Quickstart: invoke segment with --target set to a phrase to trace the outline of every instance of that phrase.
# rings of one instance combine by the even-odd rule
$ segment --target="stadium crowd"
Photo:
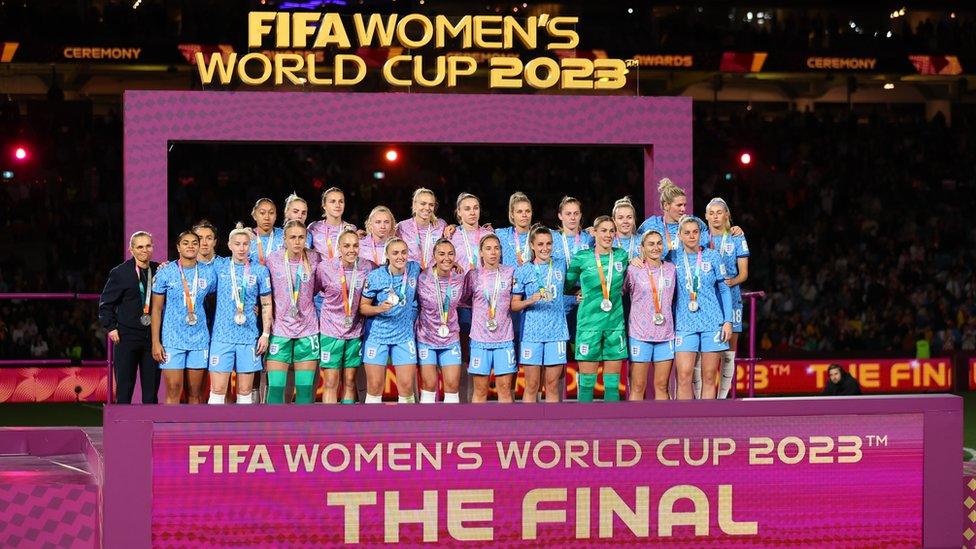
[[[762,116],[756,112],[739,116],[695,114],[695,214],[714,195],[728,199],[735,224],[744,228],[753,252],[747,289],[765,289],[769,297],[759,305],[762,356],[797,356],[806,352],[913,355],[917,340],[928,340],[933,353],[976,350],[976,290],[973,225],[966,223],[967,205],[976,203],[976,160],[972,141],[974,118],[957,112],[950,127],[940,119],[927,123],[921,114],[853,116],[821,113]],[[535,218],[555,226],[555,205],[564,193],[580,197],[587,220],[608,211],[614,199],[627,194],[642,204],[640,150],[611,148],[421,147],[403,150],[403,162],[396,167],[385,166],[374,148],[266,145],[266,154],[254,154],[254,145],[179,146],[171,153],[170,224],[174,235],[201,217],[211,218],[225,235],[234,221],[245,220],[255,198],[266,195],[280,200],[293,190],[309,199],[314,220],[318,192],[335,184],[347,189],[347,220],[361,226],[367,209],[356,204],[389,203],[404,217],[412,188],[424,184],[437,192],[441,217],[452,218],[453,200],[460,191],[475,191],[483,200],[483,220],[505,226],[506,200],[510,191],[521,188],[537,203]],[[0,215],[4,245],[0,247],[0,291],[41,291],[100,292],[108,267],[118,262],[121,241],[121,129],[117,116],[94,117],[82,127],[58,128],[38,137],[46,164],[36,180],[3,181]],[[12,302],[0,302],[0,356],[22,358],[36,356],[89,358],[104,351],[104,334],[96,321],[94,303]],[[730,158],[745,145],[752,150],[757,162],[745,169]],[[57,245],[42,244],[54,234]]]

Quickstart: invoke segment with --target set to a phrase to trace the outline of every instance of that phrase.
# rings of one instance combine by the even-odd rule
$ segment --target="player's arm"
[[[153,293],[151,300],[151,309],[152,307],[151,320],[152,356],[158,362],[164,362],[165,349],[163,347],[161,341],[161,330],[163,311],[166,298],[165,294],[157,294]]]

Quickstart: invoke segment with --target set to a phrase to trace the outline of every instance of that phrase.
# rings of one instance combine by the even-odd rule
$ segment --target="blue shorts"
[[[494,370],[495,375],[505,375],[517,372],[514,345],[512,342],[508,342],[505,346],[494,349],[489,349],[479,348],[472,345],[470,349],[470,360],[468,373],[474,375],[488,375]]]
[[[426,344],[418,342],[417,347],[418,365],[433,365],[441,367],[452,366],[460,366],[462,360],[460,343],[456,342],[445,348],[439,348]]]
[[[522,341],[520,344],[520,363],[529,366],[542,366],[563,365],[567,363],[567,342],[563,341],[543,342],[528,342]]]
[[[397,344],[392,344],[378,343],[367,341],[363,348],[363,360],[364,364],[381,365],[386,366],[391,357],[393,366],[415,366],[417,363],[417,351],[415,342],[411,339]]]
[[[255,345],[225,343],[212,341],[209,355],[209,368],[211,372],[228,373],[235,369],[239,373],[251,373],[261,371],[263,367],[261,357],[255,354]]]
[[[662,342],[648,342],[629,337],[630,362],[660,362],[674,359],[674,340],[670,340]]]
[[[721,328],[716,331],[702,332],[677,332],[675,337],[674,348],[674,352],[717,352],[729,350],[729,342],[721,342]]]
[[[743,304],[741,300],[740,301],[733,303],[732,312],[732,329],[733,333],[741,333],[743,330]]]
[[[163,362],[159,364],[160,370],[207,369],[208,350],[184,350],[175,349],[166,351]]]

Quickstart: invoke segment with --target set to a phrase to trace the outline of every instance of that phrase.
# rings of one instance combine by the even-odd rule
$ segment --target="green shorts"
[[[357,338],[345,340],[332,337],[324,334],[320,336],[320,364],[321,368],[332,369],[337,369],[341,367],[350,368],[356,368],[362,364],[362,355],[361,351],[362,345],[361,339]]]
[[[606,331],[576,331],[575,357],[577,361],[593,362],[611,360],[622,360],[628,358],[627,342],[624,330],[610,330]]]
[[[292,363],[319,360],[319,334],[297,338],[289,338],[272,335],[270,338],[267,360],[288,363]]]

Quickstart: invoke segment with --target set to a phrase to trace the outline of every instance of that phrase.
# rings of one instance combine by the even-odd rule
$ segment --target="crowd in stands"
[[[752,251],[748,289],[764,289],[769,297],[759,305],[759,336],[763,357],[834,354],[912,356],[918,340],[928,340],[933,354],[976,350],[976,232],[967,212],[976,201],[976,117],[958,111],[949,126],[939,117],[929,123],[923,115],[890,115],[880,108],[878,114],[784,113],[774,115],[697,112],[695,122],[695,214],[712,196],[723,196],[731,206],[734,223],[744,228]],[[422,185],[434,189],[440,202],[439,215],[453,221],[453,202],[459,191],[471,191],[482,197],[482,221],[505,227],[508,193],[521,189],[533,199],[536,220],[556,226],[555,207],[563,193],[580,197],[587,220],[606,212],[615,199],[628,194],[643,205],[643,157],[640,148],[573,147],[403,146],[399,163],[386,163],[381,146],[176,144],[170,154],[170,237],[200,218],[210,218],[224,235],[237,220],[248,222],[253,201],[264,195],[281,202],[292,190],[309,199],[310,221],[319,217],[318,194],[333,184],[346,189],[347,220],[361,226],[370,206],[388,203],[398,218],[406,217],[411,189]],[[111,115],[93,117],[82,127],[58,128],[38,137],[45,162],[38,178],[0,183],[0,292],[62,291],[99,293],[109,269],[121,259],[121,121]],[[95,320],[95,303],[1,302],[0,307],[0,357],[89,357],[103,352],[104,335]],[[756,159],[748,169],[737,166],[733,156],[747,146]]]

